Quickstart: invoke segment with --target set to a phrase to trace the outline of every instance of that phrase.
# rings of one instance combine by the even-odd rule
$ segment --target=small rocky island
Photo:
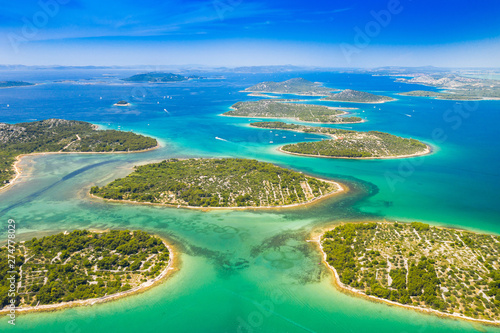
[[[159,72],[151,72],[147,73],[134,75],[130,77],[122,79],[123,81],[134,82],[141,82],[158,83],[173,82],[184,81],[192,79],[203,79],[204,77],[192,75],[194,76],[188,76],[188,77],[178,74]]]
[[[129,132],[110,130],[98,130],[96,126],[87,122],[58,119],[47,119],[47,120],[14,124],[0,123],[0,186],[8,184],[16,172],[14,165],[16,159],[19,155],[35,153],[54,152],[66,153],[71,152],[126,152],[141,151],[157,147],[158,143],[156,139]]]
[[[381,103],[396,100],[387,96],[377,95],[361,91],[359,91],[348,89],[346,89],[338,93],[330,94],[322,100],[331,101],[348,102],[363,103]]]
[[[91,195],[106,199],[117,200],[125,200],[133,202],[181,206],[192,208],[207,207],[219,207],[232,208],[236,207],[261,208],[292,206],[309,203],[323,197],[329,196],[343,190],[337,183],[307,176],[301,173],[279,167],[272,164],[248,159],[224,158],[222,159],[188,159],[184,160],[172,159],[161,162],[136,167],[134,172],[124,178],[118,179],[105,186],[100,187],[96,186],[91,188]]]
[[[150,286],[161,278],[165,277],[171,262],[171,254],[165,243],[160,238],[142,231],[122,231],[92,232],[84,230],[77,230],[20,242],[16,247],[0,246],[0,312],[7,311],[11,298],[9,294],[11,282],[9,278],[14,277],[17,282],[15,290],[15,303],[17,311],[48,310],[68,306],[90,304],[139,291]],[[92,300],[92,302],[81,302],[85,300]],[[12,262],[9,258],[15,258]]]
[[[349,291],[399,305],[461,318],[470,318],[500,324],[500,237],[447,228],[433,227],[423,223],[399,223],[356,223],[340,225],[322,235],[320,243],[325,260],[334,271],[338,284]]]
[[[245,92],[262,93],[287,94],[301,95],[308,96],[326,96],[336,89],[327,88],[320,85],[320,84],[309,81],[302,78],[296,78],[288,80],[281,82],[276,82],[270,81],[257,84],[244,90]]]
[[[289,130],[293,131],[326,135],[332,139],[309,142],[302,142],[294,144],[290,144],[280,147],[280,151],[293,154],[307,156],[331,158],[361,158],[365,159],[388,158],[396,158],[416,156],[430,153],[430,148],[425,144],[417,140],[398,137],[387,133],[376,131],[363,132],[325,127],[317,127],[294,124],[290,124],[282,122],[258,122],[249,124],[250,126],[267,129]]]
[[[121,100],[114,104],[114,106],[130,106],[131,104],[124,100]]]
[[[284,118],[293,119],[306,122],[331,123],[356,123],[364,121],[359,117],[339,117],[348,113],[342,110],[320,105],[302,104],[294,103],[294,100],[285,100],[266,100],[243,102],[239,102],[233,105],[232,110],[222,114],[225,116],[230,116],[254,118]]]

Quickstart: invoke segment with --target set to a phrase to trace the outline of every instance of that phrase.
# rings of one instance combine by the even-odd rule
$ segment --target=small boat
[[[405,116],[412,117],[412,116],[408,114],[404,114],[407,115]]]
[[[274,141],[270,141],[268,142],[272,144],[273,142]]]

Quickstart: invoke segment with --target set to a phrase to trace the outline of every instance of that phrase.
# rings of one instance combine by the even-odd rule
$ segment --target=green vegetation
[[[0,123],[0,184],[7,184],[14,173],[12,167],[17,155],[42,152],[105,152],[138,151],[157,146],[157,140],[130,132],[126,132],[111,130],[97,130],[95,126],[86,122],[55,119],[15,124]]]
[[[186,77],[181,75],[169,73],[159,72],[149,72],[151,73],[138,74],[121,80],[132,82],[142,82],[159,83],[170,82],[183,81],[191,79],[203,79],[203,77],[197,76],[192,76]]]
[[[418,91],[413,91],[401,93],[399,93],[399,95],[408,96],[429,97],[433,97],[437,99],[446,100],[479,100],[483,98],[479,97],[476,97],[464,95],[461,95],[453,93],[446,93],[429,91],[417,90]]]
[[[124,178],[118,179],[103,187],[91,187],[91,193],[102,198],[196,207],[253,207],[276,206],[305,203],[323,195],[338,191],[338,186],[334,183],[327,182],[270,164],[254,160],[227,158],[225,159],[194,159],[182,160],[172,159],[157,163],[137,167],[133,173]]]
[[[250,125],[255,127],[273,129],[291,130],[300,132],[322,134],[332,137],[332,139],[312,142],[303,142],[295,144],[290,144],[280,147],[282,151],[299,154],[323,157],[366,158],[394,157],[425,153],[428,147],[423,143],[417,140],[398,137],[387,133],[375,131],[363,132],[324,127],[316,127],[293,124],[289,124],[281,122],[257,122]]]
[[[22,81],[0,81],[0,88],[18,87],[25,86],[31,86],[35,84],[31,83]]]
[[[389,101],[393,101],[394,99],[390,97],[386,96],[377,95],[365,92],[347,89],[341,92],[332,94],[324,98],[324,100],[335,101],[347,102],[368,103],[376,103]]]
[[[323,235],[321,242],[329,264],[336,270],[341,282],[363,293],[403,304],[411,305],[422,308],[430,308],[450,314],[454,313],[478,319],[500,320],[500,237],[442,228],[432,227],[427,224],[415,222],[410,224],[404,223],[366,223],[341,225]]]
[[[343,111],[325,106],[305,104],[287,103],[291,100],[259,100],[261,101],[239,102],[232,106],[233,110],[222,114],[228,116],[232,116],[256,118],[268,117],[275,118],[291,118],[308,122],[333,123],[360,122],[363,120],[359,117],[338,117],[347,113]]]
[[[334,89],[323,87],[316,83],[306,80],[302,78],[296,78],[281,82],[275,82],[271,81],[259,83],[244,90],[247,92],[286,94],[306,95],[311,96],[326,96],[336,89]]]
[[[157,278],[169,263],[169,251],[160,238],[141,231],[111,231],[100,233],[78,230],[70,233],[63,233],[19,243],[15,249],[4,246],[0,248],[0,310],[8,304],[9,277],[13,276],[13,269],[9,266],[8,255],[15,257],[16,282],[18,280],[16,306],[32,306],[103,297],[132,289],[140,285],[147,280]]]

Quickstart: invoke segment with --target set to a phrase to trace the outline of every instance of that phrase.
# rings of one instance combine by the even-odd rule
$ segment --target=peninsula
[[[320,246],[327,264],[334,272],[338,285],[348,291],[392,304],[458,318],[484,321],[490,323],[500,324],[500,237],[486,234],[478,234],[462,230],[434,227],[419,222],[409,223],[385,223],[366,223],[342,224],[324,233],[320,239]]]
[[[204,79],[200,76],[189,76],[187,77],[182,75],[170,73],[158,72],[151,72],[147,73],[134,75],[130,77],[122,79],[123,81],[134,82],[141,82],[158,83],[173,82],[184,81],[192,79]]]
[[[56,119],[14,124],[0,123],[0,185],[9,184],[17,169],[14,166],[16,159],[25,154],[55,152],[61,153],[78,152],[126,152],[141,151],[157,147],[158,143],[156,139],[133,133],[113,130],[98,130],[96,126],[87,122]]]
[[[331,101],[349,102],[358,103],[381,103],[396,100],[387,96],[377,95],[361,91],[359,91],[348,89],[346,89],[338,93],[330,94],[322,100]]]
[[[305,122],[326,123],[358,123],[364,121],[359,117],[339,117],[339,116],[348,114],[347,112],[327,106],[306,104],[290,103],[294,100],[264,100],[244,102],[239,102],[233,105],[232,110],[222,114],[225,116],[230,116],[254,118],[283,118],[292,119]]]
[[[134,172],[124,178],[118,179],[102,187],[95,186],[91,188],[91,195],[106,199],[145,203],[181,206],[190,208],[213,207],[233,208],[237,207],[256,208],[266,208],[292,206],[309,203],[316,200],[343,191],[342,187],[336,183],[307,176],[301,173],[282,168],[269,163],[246,159],[224,158],[222,159],[188,159],[184,160],[172,159],[161,162],[136,167]]]
[[[285,81],[281,82],[277,82],[269,81],[260,83],[248,88],[244,90],[244,92],[261,93],[288,94],[300,95],[309,96],[326,96],[336,89],[327,88],[322,86],[318,83],[311,82],[302,78],[295,78]]]
[[[122,231],[92,232],[84,230],[77,230],[70,233],[65,232],[20,243],[15,247],[4,246],[0,248],[0,312],[8,312],[11,298],[8,293],[16,293],[15,301],[16,311],[29,311],[48,310],[77,305],[90,304],[123,296],[146,289],[165,276],[171,265],[171,254],[165,243],[159,238],[142,231]],[[11,291],[12,276],[17,283],[14,292]]]
[[[430,153],[430,148],[425,144],[417,140],[404,138],[392,135],[387,133],[376,131],[363,132],[325,127],[317,127],[294,124],[290,124],[282,122],[258,122],[249,124],[250,126],[267,129],[291,130],[292,131],[328,135],[332,139],[310,142],[302,142],[294,144],[290,144],[280,147],[279,150],[283,152],[298,155],[329,158],[350,158],[367,159],[390,158],[399,158],[423,155]]]

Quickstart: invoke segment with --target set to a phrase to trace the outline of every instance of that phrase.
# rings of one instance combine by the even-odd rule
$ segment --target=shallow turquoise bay
[[[437,317],[369,301],[344,294],[333,286],[331,273],[320,263],[321,257],[313,243],[306,242],[312,232],[339,222],[370,220],[420,221],[500,234],[500,155],[497,151],[500,101],[462,102],[422,99],[393,95],[398,92],[426,88],[396,83],[389,77],[334,73],[291,73],[275,75],[229,75],[225,78],[160,85],[126,85],[102,75],[108,71],[25,73],[1,73],[14,78],[47,83],[36,87],[0,89],[0,122],[18,122],[55,117],[89,121],[109,128],[131,130],[160,138],[162,148],[147,153],[106,155],[101,154],[51,155],[24,158],[21,165],[24,171],[20,182],[8,191],[0,192],[0,217],[6,225],[8,217],[17,220],[17,240],[78,228],[95,228],[143,229],[168,238],[179,253],[179,271],[161,285],[144,293],[109,303],[54,312],[19,315],[15,329],[9,326],[5,317],[0,319],[0,331],[11,329],[21,332],[413,332],[471,332],[484,329],[490,332],[500,332],[497,328]],[[88,198],[88,189],[95,184],[101,185],[129,173],[133,165],[175,157],[211,157],[216,156],[255,158],[348,184],[349,193],[322,202],[307,209],[205,212],[172,208],[107,203]],[[236,101],[257,99],[239,91],[255,83],[267,80],[280,80],[299,76],[337,88],[349,88],[387,94],[399,99],[395,102],[374,105],[314,101],[319,104],[361,108],[353,112],[369,121],[341,127],[363,130],[378,130],[423,140],[435,148],[432,155],[412,159],[360,161],[310,158],[286,155],[275,151],[281,144],[319,137],[315,135],[250,128],[248,119],[218,116]],[[96,84],[52,83],[56,80],[86,78]],[[128,108],[112,107],[112,103],[124,98],[134,104]],[[0,244],[6,239],[6,228],[1,228]],[[122,78],[130,72],[112,70]]]

